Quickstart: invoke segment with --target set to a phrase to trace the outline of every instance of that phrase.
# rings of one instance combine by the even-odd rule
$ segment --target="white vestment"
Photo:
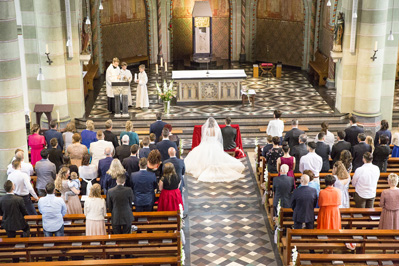
[[[138,73],[138,83],[136,95],[136,108],[148,108],[149,106],[149,101],[147,87],[146,85],[148,81],[148,79],[147,75],[145,71]]]
[[[119,66],[115,68],[114,68],[112,64],[107,68],[106,75],[106,89],[107,97],[114,98],[114,94],[112,88],[112,82],[116,82],[118,81],[118,77],[120,74],[120,70]]]
[[[130,83],[132,80],[132,75],[131,71],[127,69],[125,70],[121,69],[120,74],[122,82],[123,81],[127,81],[129,82],[128,99],[128,105],[131,106],[132,104],[132,99]]]

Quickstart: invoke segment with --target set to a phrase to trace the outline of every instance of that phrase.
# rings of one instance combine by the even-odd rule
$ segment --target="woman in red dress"
[[[179,186],[181,182],[180,177],[176,174],[174,166],[172,163],[165,163],[163,171],[163,175],[159,183],[159,189],[161,192],[159,199],[158,207],[158,211],[179,211],[179,207],[180,203],[183,206],[182,196],[180,191]]]
[[[280,176],[280,169],[281,165],[285,164],[288,165],[289,169],[287,176],[290,176],[294,178],[294,186],[296,189],[296,184],[294,175],[295,163],[296,165],[295,157],[294,157],[289,154],[290,150],[288,143],[284,141],[282,147],[284,154],[282,157],[278,158],[277,163],[277,169]]]
[[[40,126],[38,124],[34,124],[32,127],[31,131],[31,135],[29,135],[28,140],[28,145],[30,146],[31,150],[31,163],[34,167],[36,163],[36,162],[42,159],[40,153],[44,148],[46,144],[45,137],[41,135],[39,135],[40,130]]]
[[[341,191],[333,186],[336,180],[334,176],[328,174],[325,178],[326,189],[320,191],[319,198],[319,212],[317,222],[317,229],[341,229],[341,217],[339,207],[341,204]]]

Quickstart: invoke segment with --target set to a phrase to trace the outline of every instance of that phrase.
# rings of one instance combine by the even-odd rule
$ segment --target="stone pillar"
[[[0,127],[0,189],[7,178],[6,171],[7,166],[10,162],[14,154],[15,149],[19,148],[24,149],[27,155],[27,148],[24,111],[21,76],[20,58],[17,31],[15,4],[13,0],[0,1]]]
[[[56,1],[34,0],[34,8],[36,16],[36,28],[39,51],[39,61],[42,68],[45,80],[40,82],[41,84],[41,96],[43,104],[54,104],[53,118],[57,118],[56,111],[58,109],[62,122],[67,122],[69,119],[68,100],[66,76],[65,67],[66,69],[66,28],[63,27],[65,18],[62,11],[65,7],[64,1]],[[47,58],[45,54],[46,48],[46,44],[48,45],[51,59],[54,62],[50,65],[46,62]]]

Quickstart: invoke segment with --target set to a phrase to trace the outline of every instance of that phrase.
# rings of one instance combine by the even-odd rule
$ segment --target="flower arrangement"
[[[176,94],[173,90],[173,79],[169,84],[169,86],[168,86],[166,81],[163,82],[163,86],[161,88],[157,82],[156,83],[157,93],[160,98],[165,102],[168,102],[172,100],[172,98],[176,96]]]
[[[181,158],[184,152],[183,144],[183,140],[181,138],[180,140],[179,147],[180,156]]]
[[[183,218],[184,216],[183,212],[184,212],[182,204],[179,204],[180,219],[181,225],[181,232],[180,230],[181,236],[181,264],[184,265],[185,265],[185,253],[184,249],[185,241],[185,237],[183,229],[184,227],[184,222]]]
[[[295,266],[297,261],[298,255],[297,247],[295,245],[294,248],[292,250],[292,265]]]

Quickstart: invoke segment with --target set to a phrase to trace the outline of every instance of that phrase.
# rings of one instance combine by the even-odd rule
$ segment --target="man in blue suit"
[[[64,142],[61,133],[57,131],[57,123],[55,120],[51,120],[50,125],[50,129],[44,132],[44,136],[47,143],[47,147],[50,148],[52,147],[50,143],[50,141],[52,138],[56,138],[58,142],[57,150],[58,149],[62,151],[64,146]]]
[[[166,123],[161,120],[162,118],[162,113],[157,113],[156,117],[157,121],[151,124],[150,127],[150,134],[153,133],[156,135],[155,143],[158,143],[161,135],[162,135],[162,131],[164,127],[167,123]]]
[[[157,143],[156,145],[156,149],[158,149],[161,154],[162,163],[163,162],[169,159],[169,155],[168,151],[170,147],[173,147],[177,152],[177,147],[176,143],[169,140],[169,130],[166,128],[165,127],[162,131],[163,140],[162,141]]]
[[[106,158],[100,160],[98,164],[98,175],[100,178],[100,184],[102,189],[103,187],[104,191],[105,195],[106,195],[105,187],[106,183],[106,176],[105,178],[106,173],[109,169],[112,162],[113,161],[112,152],[111,148],[107,147],[104,151]]]
[[[130,183],[133,191],[134,197],[134,203],[136,208],[136,212],[147,212],[152,211],[155,199],[155,191],[157,188],[157,182],[155,173],[147,171],[147,158],[141,158],[139,162],[140,171],[132,173],[130,179],[131,177]]]
[[[304,222],[307,229],[314,229],[314,219],[315,221],[314,208],[316,207],[318,198],[316,189],[308,186],[309,180],[309,175],[301,175],[301,186],[294,190],[291,200],[291,206],[293,210],[294,229],[301,229]]]

